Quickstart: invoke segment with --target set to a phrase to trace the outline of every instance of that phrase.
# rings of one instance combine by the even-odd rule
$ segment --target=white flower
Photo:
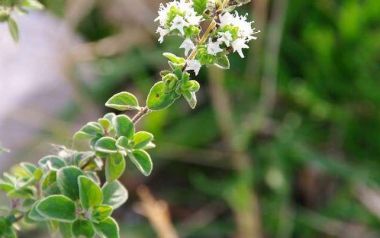
[[[185,16],[186,20],[187,21],[189,25],[194,25],[198,26],[201,22],[203,18],[201,17],[203,16],[198,16],[194,14],[190,14],[192,15]]]
[[[257,39],[258,38],[254,35],[258,33],[252,26],[252,22],[247,21],[247,16],[241,16],[236,12],[233,14],[227,12],[220,16],[220,28],[227,27],[233,27],[238,29],[237,36],[232,37],[231,31],[221,32],[217,35],[219,35],[218,41],[225,43],[228,48],[228,44],[232,43],[232,45],[234,52],[238,52],[241,57],[244,58],[243,49],[247,49],[249,41]],[[228,36],[227,32],[229,33]]]
[[[193,26],[199,27],[200,24],[203,19],[202,16],[198,15],[195,11],[193,7],[193,2],[186,0],[175,0],[165,4],[161,4],[158,13],[158,17],[154,20],[159,22],[159,26],[156,33],[160,33],[160,42],[162,42],[165,35],[169,34],[172,31],[178,30],[182,36],[184,33],[184,28],[188,27]]]
[[[219,35],[218,42],[223,43],[224,43],[228,48],[233,40],[231,33],[228,31],[224,32],[219,32],[218,35]]]
[[[187,23],[184,19],[184,18],[180,16],[176,16],[173,20],[170,29],[172,31],[177,29],[183,36],[184,34],[184,27],[188,25]]]
[[[201,64],[198,60],[187,60],[186,65],[187,65],[185,70],[188,71],[194,71],[195,75],[199,75],[198,74],[200,70],[202,65]]]
[[[185,55],[187,56],[191,50],[193,50],[195,47],[195,45],[191,39],[187,38],[183,41],[183,42],[180,47],[181,49],[185,49]]]
[[[158,40],[160,43],[163,43],[164,38],[170,31],[167,29],[163,29],[165,28],[158,27],[156,33],[158,33],[160,36]]]
[[[246,40],[250,40],[256,38],[256,37],[252,36],[258,32],[254,32],[254,28],[252,28],[252,22],[248,22],[247,20],[247,16],[240,16],[237,12],[234,14],[227,12],[220,16],[220,25],[221,27],[228,26],[233,26],[238,28],[239,29],[238,33],[238,37],[243,39]]]
[[[228,25],[235,25],[235,19],[234,15],[230,14],[232,13],[227,12],[223,14],[222,14],[219,19],[220,21],[220,26],[222,27]]]
[[[245,49],[249,48],[249,46],[247,45],[245,40],[241,39],[238,39],[233,42],[232,41],[232,45],[234,52],[238,52],[238,53],[242,59],[243,57],[244,59],[244,55],[242,50]]]
[[[216,55],[216,54],[221,52],[223,51],[220,47],[220,42],[216,41],[217,42],[212,42],[212,40],[210,39],[207,45],[207,50],[208,54],[212,55]]]

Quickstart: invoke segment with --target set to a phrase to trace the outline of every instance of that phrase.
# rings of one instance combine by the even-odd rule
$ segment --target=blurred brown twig
[[[170,217],[170,213],[168,205],[165,201],[155,199],[147,187],[142,186],[137,189],[137,193],[141,201],[141,202],[137,204],[136,208],[137,212],[138,212],[147,218],[160,238],[177,238],[179,237],[173,225]]]

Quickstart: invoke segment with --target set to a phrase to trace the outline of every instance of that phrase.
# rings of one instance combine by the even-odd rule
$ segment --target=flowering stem
[[[219,10],[223,10],[224,8],[227,4],[229,0],[224,0],[220,8],[217,12],[216,10],[216,14],[213,18],[211,22],[200,39],[197,45],[198,46],[205,43],[207,40],[209,36],[209,35],[214,29],[217,25],[216,20],[218,18],[221,11],[219,11]],[[195,58],[197,53],[197,48],[196,46],[187,59],[187,60],[191,60]]]
[[[219,16],[219,12],[223,12],[221,11],[217,11],[216,15],[215,15],[211,21],[211,22],[207,28],[198,42],[197,45],[192,51],[188,57],[187,60],[192,60],[196,57],[197,53],[197,47],[202,44],[204,44],[207,40],[211,32],[217,27],[217,23],[216,20]],[[136,125],[141,119],[147,115],[150,111],[147,106],[145,106],[137,113],[136,113],[132,119],[132,122]],[[221,10],[225,7],[228,2],[228,0],[224,0],[222,6],[221,4],[220,10]],[[186,67],[186,63],[185,65],[182,70],[185,70]]]
[[[205,43],[209,36],[209,35],[216,26],[216,20],[215,22],[214,18],[208,27],[199,41],[197,45],[198,46],[204,43]],[[187,59],[187,60],[191,60],[194,59],[197,53],[197,47],[195,47],[193,51],[191,53]]]

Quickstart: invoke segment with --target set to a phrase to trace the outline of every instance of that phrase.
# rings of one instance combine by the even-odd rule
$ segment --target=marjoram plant
[[[128,193],[126,189],[118,180],[126,168],[128,158],[144,176],[149,176],[153,168],[151,157],[147,151],[155,147],[152,133],[135,130],[136,124],[149,113],[167,108],[183,96],[191,108],[195,108],[197,101],[196,94],[200,87],[199,83],[191,78],[197,75],[202,66],[216,66],[225,70],[230,67],[228,55],[236,51],[243,59],[243,49],[248,48],[248,43],[256,38],[257,33],[245,16],[240,15],[233,9],[249,2],[248,0],[175,0],[165,4],[161,4],[155,21],[159,24],[157,31],[161,44],[167,36],[175,36],[183,38],[183,42],[179,47],[184,50],[184,57],[167,52],[162,55],[168,59],[169,68],[160,72],[161,80],[153,85],[147,97],[145,106],[141,106],[137,98],[129,92],[120,92],[110,98],[105,105],[120,112],[122,114],[108,113],[96,121],[87,123],[74,136],[74,140],[87,140],[89,144],[88,151],[77,151],[62,147],[58,154],[45,156],[37,164],[23,163],[13,167],[10,172],[5,172],[0,182],[0,189],[6,193],[10,201],[10,207],[1,210],[0,223],[0,237],[7,238],[17,237],[17,230],[21,229],[25,223],[45,223],[53,234],[59,232],[62,237],[95,237],[116,238],[120,237],[118,224],[111,216],[113,212],[127,201]],[[136,111],[132,119],[123,113],[128,110]],[[106,181],[101,181],[97,173],[104,173]],[[35,1],[9,1],[17,4],[25,2],[36,2]],[[7,19],[11,19],[8,13]]]

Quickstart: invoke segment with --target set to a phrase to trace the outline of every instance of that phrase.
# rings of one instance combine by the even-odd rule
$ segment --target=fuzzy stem
[[[144,107],[136,114],[135,115],[132,119],[132,122],[136,125],[139,121],[142,118],[147,115],[150,111],[146,105],[145,107]]]

